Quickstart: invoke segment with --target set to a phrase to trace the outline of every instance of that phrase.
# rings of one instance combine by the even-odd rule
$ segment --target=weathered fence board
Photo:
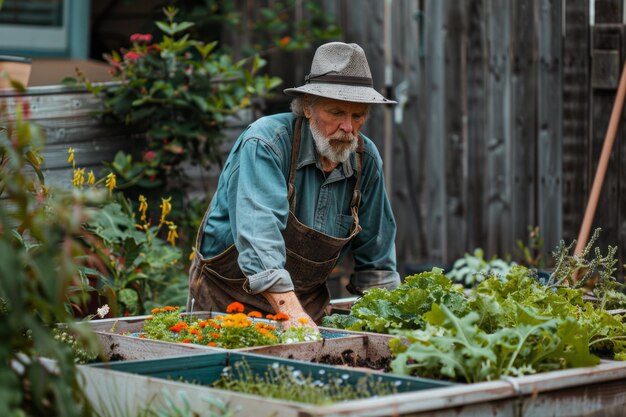
[[[538,50],[538,92],[537,111],[538,115],[537,148],[537,176],[539,180],[537,184],[537,224],[540,226],[546,247],[551,250],[557,245],[562,238],[562,121],[561,72],[562,52],[561,32],[563,0],[541,0],[538,5],[538,33],[539,37]],[[528,138],[519,138],[523,140]]]
[[[591,167],[591,181],[593,181],[602,149],[615,99],[619,77],[624,60],[626,56],[624,42],[624,27],[622,21],[622,1],[608,1],[596,2],[595,17],[595,25],[592,30],[591,51],[591,122],[589,162]],[[607,169],[600,195],[593,223],[593,228],[600,227],[603,231],[599,240],[599,246],[617,245],[619,241],[619,181],[619,156],[620,146],[614,145]],[[623,112],[616,137],[616,144],[624,141],[624,119]]]
[[[516,256],[516,241],[528,242],[530,226],[539,226],[544,242],[543,255],[546,259],[561,239],[570,242],[577,237],[606,128],[624,55],[623,28],[623,0],[605,0],[568,2],[561,0],[521,0],[513,2],[490,0],[449,0],[335,1],[325,0],[319,3],[342,26],[342,41],[359,43],[366,51],[377,89],[399,100],[401,91],[407,92],[402,121],[393,125],[391,140],[385,134],[387,112],[381,107],[374,107],[364,131],[377,143],[387,167],[389,191],[398,226],[397,252],[400,265],[422,261],[448,263],[480,246],[488,256]],[[620,179],[626,148],[621,128],[594,225],[604,229],[600,245],[615,244],[626,247],[626,210],[622,210],[626,184]],[[295,68],[307,72],[312,50],[295,57],[297,64],[275,68],[295,85],[301,80],[290,78]],[[391,53],[392,86],[386,85],[386,57]],[[391,47],[386,42],[385,19],[391,20]],[[595,10],[596,29],[588,20]],[[408,89],[399,88],[408,79]]]
[[[563,148],[562,155],[563,184],[562,188],[563,208],[563,239],[570,241],[577,238],[587,201],[586,197],[589,192],[589,167],[587,163],[587,158],[589,146],[589,83],[590,79],[589,68],[590,59],[588,55],[590,30],[589,23],[589,2],[567,2],[565,9],[565,32],[563,50],[563,102],[562,106],[563,116]]]

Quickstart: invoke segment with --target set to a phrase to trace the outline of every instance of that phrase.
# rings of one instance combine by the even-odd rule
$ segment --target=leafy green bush
[[[145,132],[146,144],[141,160],[135,163],[137,169],[129,168],[122,172],[115,172],[120,178],[120,186],[124,187],[126,183],[147,188],[161,187],[170,184],[175,180],[184,183],[187,178],[182,166],[183,161],[196,164],[205,169],[221,161],[222,153],[219,148],[228,116],[236,116],[239,111],[250,106],[253,97],[267,94],[281,82],[278,78],[256,75],[265,63],[259,56],[233,63],[229,55],[217,53],[217,42],[206,43],[191,38],[188,32],[194,23],[176,21],[178,10],[172,7],[164,9],[166,21],[157,21],[156,25],[163,34],[161,41],[153,43],[153,36],[149,34],[135,34],[131,36],[132,47],[113,52],[105,57],[111,65],[111,73],[120,83],[111,86],[95,85],[82,77],[86,87],[96,95],[103,94],[106,113],[116,121],[132,126],[139,132]]]
[[[378,289],[367,292],[352,308],[349,316],[332,315],[323,324],[336,327],[389,333],[399,336],[389,344],[395,357],[392,363],[393,372],[468,382],[482,381],[573,367],[590,366],[598,363],[600,356],[618,360],[626,360],[626,322],[623,314],[614,314],[606,310],[607,306],[626,307],[626,297],[619,292],[620,285],[613,276],[616,248],[612,247],[603,255],[597,247],[592,255],[592,248],[598,236],[598,230],[578,257],[570,254],[573,245],[560,244],[555,251],[556,266],[548,282],[540,283],[534,271],[518,265],[512,266],[505,276],[492,275],[470,290],[462,291],[437,269],[407,278],[406,282],[392,291]],[[594,299],[590,301],[584,287],[592,277],[597,280],[594,287]]]
[[[0,356],[0,416],[90,416],[91,409],[82,392],[77,377],[72,351],[66,344],[55,339],[53,329],[58,322],[68,323],[81,345],[91,351],[96,350],[95,341],[84,326],[70,326],[73,320],[67,306],[72,303],[79,303],[81,294],[71,290],[81,285],[76,257],[84,253],[84,248],[76,236],[81,233],[81,224],[89,218],[88,207],[99,195],[68,192],[48,192],[44,185],[38,148],[43,147],[44,137],[42,129],[26,121],[27,105],[17,108],[16,114],[9,119],[7,111],[0,102],[0,219]],[[54,364],[40,360],[39,355],[52,359]]]

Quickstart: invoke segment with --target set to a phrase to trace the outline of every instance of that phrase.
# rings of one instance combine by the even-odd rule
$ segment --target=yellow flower
[[[146,212],[148,208],[147,200],[144,195],[139,195],[139,200],[140,204],[138,210],[141,214],[141,221],[145,223],[146,219]]]
[[[89,171],[87,181],[88,185],[94,185],[95,181],[95,177],[93,173],[93,171]]]
[[[75,150],[71,147],[69,147],[68,152],[69,155],[68,159],[68,163],[71,163],[74,167],[75,163],[75,154],[74,156]]]
[[[301,317],[299,319],[298,317],[298,322],[303,325],[305,325],[309,323],[309,320],[307,318]]]
[[[167,215],[171,212],[171,195],[170,197],[166,199],[162,198],[161,197],[162,203],[160,206],[161,210],[162,208],[160,223],[161,224],[165,223],[165,219]]]
[[[191,252],[188,258],[189,261],[193,261],[193,260],[195,256],[195,249],[196,251],[195,247],[193,247]]]
[[[105,185],[106,187],[109,191],[110,194],[115,187],[116,187],[116,178],[115,174],[111,173],[109,173],[106,178]]]
[[[75,187],[82,187],[85,181],[84,174],[85,169],[83,168],[79,168],[81,169],[74,169],[72,182]]]
[[[169,228],[168,232],[167,241],[173,246],[175,246],[175,242],[178,237],[179,237],[177,231],[177,227],[175,224],[171,224],[167,227]]]

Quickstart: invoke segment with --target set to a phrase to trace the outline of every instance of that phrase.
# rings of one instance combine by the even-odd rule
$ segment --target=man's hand
[[[311,318],[304,310],[293,290],[289,292],[279,293],[266,292],[262,294],[268,301],[276,313],[285,313],[290,318],[287,320],[282,322],[282,326],[286,330],[293,326],[301,327],[302,326],[311,327],[319,331],[318,327]]]

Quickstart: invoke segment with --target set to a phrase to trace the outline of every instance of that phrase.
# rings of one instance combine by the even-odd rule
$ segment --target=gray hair
[[[300,117],[304,117],[305,107],[306,106],[311,110],[315,104],[319,101],[321,97],[313,95],[303,94],[299,95],[294,97],[291,102],[290,106],[291,110],[296,116]],[[305,100],[305,95],[309,99]]]

